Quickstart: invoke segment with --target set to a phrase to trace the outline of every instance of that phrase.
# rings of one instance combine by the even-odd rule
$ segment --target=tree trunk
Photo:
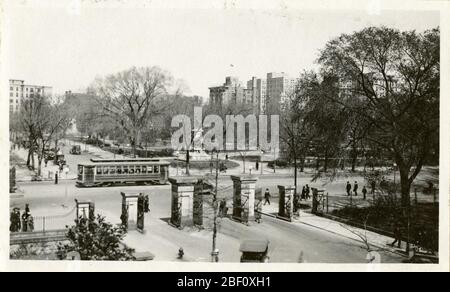
[[[351,171],[354,172],[356,171],[357,154],[357,151],[353,145],[352,154],[352,166]]]
[[[328,151],[329,150],[325,151],[324,164],[324,172],[326,173],[328,169]]]
[[[296,195],[297,194],[298,186],[298,165],[296,157],[294,159],[294,184],[295,190],[294,194]]]
[[[410,169],[406,167],[399,167],[400,175],[401,195],[401,199],[402,207],[409,207],[410,203],[410,192],[411,184],[409,179],[409,175]]]
[[[30,148],[28,152],[27,162],[28,163],[26,163],[28,167],[31,166],[31,161],[32,151]]]
[[[35,167],[35,163],[34,150],[33,152],[32,150],[31,155],[32,168],[34,171]]]
[[[189,175],[190,175],[190,146],[189,146],[186,151],[186,174]]]
[[[38,156],[38,169],[37,176],[41,176],[42,172],[41,168],[42,166],[42,156]]]

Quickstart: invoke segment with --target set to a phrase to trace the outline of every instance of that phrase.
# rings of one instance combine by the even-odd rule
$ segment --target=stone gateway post
[[[293,200],[295,191],[295,187],[293,186],[283,186],[279,185],[278,187],[279,191],[279,211],[277,217],[278,218],[289,221],[292,221],[293,211]]]
[[[170,224],[176,227],[181,228],[188,226],[193,226],[194,222],[193,214],[194,214],[193,198],[194,196],[194,185],[198,183],[198,178],[190,177],[176,177],[172,178],[169,178],[169,180],[172,185],[171,209],[171,213]]]
[[[232,218],[238,221],[246,224],[250,221],[255,220],[255,195],[256,183],[258,178],[254,176],[248,175],[243,175],[239,176],[230,176],[233,181],[233,213]]]

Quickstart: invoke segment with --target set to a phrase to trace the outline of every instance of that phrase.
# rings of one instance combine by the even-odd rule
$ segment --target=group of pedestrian
[[[34,219],[32,215],[31,214],[28,204],[27,204],[24,211],[21,216],[20,208],[14,208],[10,215],[10,232],[33,232],[34,230]]]
[[[309,200],[311,198],[310,194],[311,190],[308,184],[306,184],[306,185],[302,187],[302,192],[300,198],[300,200]]]
[[[350,182],[347,182],[346,188],[347,196],[353,196],[351,195],[358,196],[358,192],[359,186],[357,181],[356,180],[352,188],[352,184],[351,186]],[[363,186],[362,192],[363,196],[363,199],[366,199],[368,191],[367,190],[366,186]]]

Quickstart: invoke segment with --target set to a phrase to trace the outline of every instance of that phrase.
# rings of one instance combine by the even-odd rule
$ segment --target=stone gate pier
[[[242,175],[238,176],[230,176],[233,181],[233,213],[232,218],[247,225],[251,221],[255,221],[255,195],[256,183],[258,179],[257,177],[250,175]]]

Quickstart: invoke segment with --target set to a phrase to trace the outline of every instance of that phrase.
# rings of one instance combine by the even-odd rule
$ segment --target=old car
[[[81,155],[81,146],[79,145],[74,145],[71,150],[70,153],[74,155]]]
[[[56,156],[54,160],[54,164],[59,165],[64,165],[66,164],[65,155],[59,152],[56,155]]]
[[[266,263],[269,261],[268,252],[269,245],[269,241],[265,239],[250,239],[241,241],[240,250],[242,254],[240,260],[241,263],[255,263],[259,262],[262,263]]]

